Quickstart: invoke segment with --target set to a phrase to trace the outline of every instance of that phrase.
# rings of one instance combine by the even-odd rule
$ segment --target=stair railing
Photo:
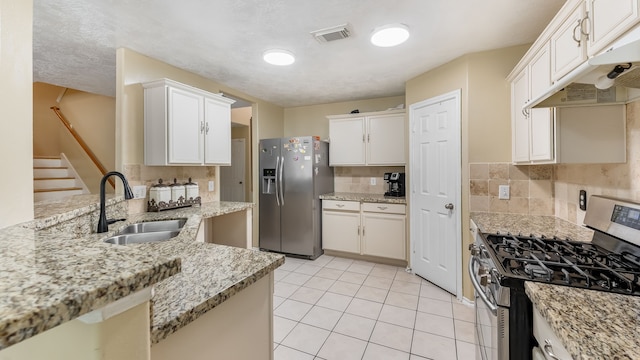
[[[82,138],[75,130],[72,125],[64,116],[61,112],[59,107],[55,106],[50,107],[55,113],[62,123],[67,129],[86,154],[87,154],[94,164],[99,170],[103,176],[108,172],[107,170],[97,157]],[[111,176],[108,180],[109,184],[115,189],[115,181]]]

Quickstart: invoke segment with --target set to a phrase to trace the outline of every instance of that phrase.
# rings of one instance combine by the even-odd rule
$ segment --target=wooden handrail
[[[74,130],[72,125],[64,116],[61,112],[59,107],[53,106],[50,108],[55,112],[57,116],[73,137],[78,143],[86,154],[87,154],[94,164],[99,170],[103,176],[108,172],[107,170],[99,160],[79,134]],[[110,185],[115,189],[115,180],[111,177],[107,179]]]

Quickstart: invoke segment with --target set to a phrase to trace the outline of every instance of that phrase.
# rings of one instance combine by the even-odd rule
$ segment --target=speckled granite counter
[[[525,290],[528,296],[541,313],[565,347],[572,355],[574,359],[640,359],[640,297],[629,296],[534,282],[525,282]],[[518,233],[561,237],[579,241],[591,241],[594,231],[551,216],[544,216],[490,213],[471,213],[470,216],[482,232]]]
[[[604,360],[617,359],[640,359],[640,297],[622,295],[539,283],[527,282],[525,288],[527,294],[537,308],[574,359],[600,359]]]
[[[153,285],[180,271],[180,259],[173,254],[150,254],[142,249],[114,246],[96,240],[97,236],[104,237],[104,235],[91,234],[84,237],[76,237],[53,231],[35,229],[43,223],[52,224],[62,220],[48,218],[44,214],[39,220],[13,226],[0,230],[0,350],[99,308],[142,289]]]
[[[498,232],[502,233],[523,234],[527,235],[531,234],[539,236],[543,235],[547,237],[556,236],[560,238],[569,238],[576,241],[590,241],[593,235],[593,231],[589,229],[552,216],[510,214],[500,213],[471,213],[470,217],[476,224],[479,228],[481,232],[490,233],[494,233]]]
[[[152,299],[151,342],[157,343],[231,297],[238,292],[254,283],[284,263],[284,256],[276,254],[194,241],[202,218],[217,216],[245,210],[252,207],[252,203],[226,202],[204,203],[201,207],[187,208],[158,213],[148,213],[136,215],[118,227],[123,227],[130,222],[189,217],[188,221],[178,237],[162,242],[145,244],[127,245],[160,256],[178,256],[182,261],[182,272],[157,284]]]
[[[252,203],[215,202],[196,207],[161,212],[132,215],[125,221],[110,225],[110,233],[73,236],[75,228],[85,229],[94,225],[97,195],[87,195],[60,202],[40,202],[34,221],[0,230],[0,350],[106,305],[143,288],[154,285],[155,293],[152,299],[151,339],[156,343],[274,270],[284,262],[284,257],[280,255],[194,241],[202,219],[245,210],[252,207]],[[160,243],[123,246],[108,244],[101,241],[132,222],[188,217],[188,221],[178,237]],[[122,197],[110,197],[106,204],[119,211],[125,208]],[[75,225],[74,219],[83,219]]]
[[[406,197],[393,197],[385,196],[381,194],[357,193],[343,193],[339,192],[337,193],[331,193],[320,195],[319,199],[326,200],[332,200],[353,201],[366,202],[383,203],[387,203],[406,204]]]

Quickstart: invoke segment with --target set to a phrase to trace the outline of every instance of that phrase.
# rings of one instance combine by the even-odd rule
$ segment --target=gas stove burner
[[[548,271],[541,267],[541,266],[533,264],[526,264],[524,267],[524,272],[530,276],[535,277],[543,277],[548,275]]]

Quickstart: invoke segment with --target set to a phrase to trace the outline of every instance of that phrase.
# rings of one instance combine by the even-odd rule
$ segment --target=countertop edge
[[[331,193],[323,194],[318,197],[322,200],[354,201],[363,202],[381,203],[400,204],[406,204],[406,197],[398,197],[384,196],[383,194],[365,193],[357,193],[335,192]]]

